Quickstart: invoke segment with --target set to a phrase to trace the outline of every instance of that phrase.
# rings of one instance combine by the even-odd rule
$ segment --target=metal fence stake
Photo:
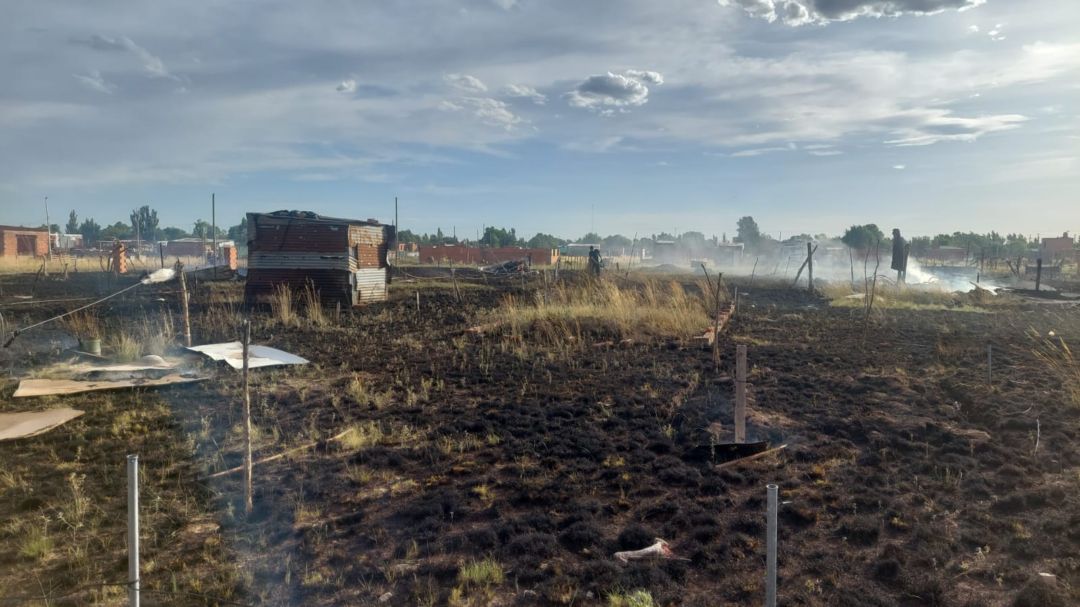
[[[777,520],[778,498],[778,484],[767,484],[767,491],[768,498],[767,545],[766,599],[765,603],[766,607],[776,607],[777,601]]]
[[[138,501],[138,455],[127,455],[128,509],[128,594],[130,607],[139,607],[140,601],[139,556],[139,524]]]

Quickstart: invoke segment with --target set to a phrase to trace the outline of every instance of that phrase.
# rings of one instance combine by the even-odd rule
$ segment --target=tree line
[[[110,225],[102,226],[92,216],[81,220],[75,210],[71,210],[63,230],[56,223],[49,227],[56,233],[81,234],[85,246],[92,246],[100,241],[123,240],[142,240],[146,241],[173,240],[192,237],[197,238],[213,239],[215,232],[211,223],[199,218],[195,221],[190,231],[179,227],[160,227],[157,211],[147,204],[132,210],[128,222],[118,221]],[[245,245],[247,238],[247,220],[245,216],[239,224],[224,229],[218,225],[216,229],[217,238],[221,240],[232,240]]]
[[[488,247],[556,248],[569,244],[592,244],[608,251],[652,247],[658,242],[671,242],[681,247],[696,250],[728,242],[727,234],[708,237],[700,231],[689,231],[678,234],[664,232],[630,237],[620,234],[604,236],[591,231],[574,240],[540,232],[526,239],[513,228],[486,226],[477,242],[445,234],[440,227],[432,234],[420,234],[407,229],[398,231],[398,242],[422,244],[475,244]],[[179,227],[160,227],[157,211],[146,204],[132,210],[128,222],[119,221],[102,227],[92,216],[81,220],[75,210],[71,210],[63,230],[56,224],[50,226],[53,231],[82,235],[85,246],[92,246],[100,241],[141,239],[146,241],[173,240],[190,237],[213,239],[213,226],[203,219],[196,219],[190,231]],[[1011,257],[1023,254],[1039,244],[1038,239],[1016,233],[1002,234],[995,231],[983,234],[957,231],[949,234],[908,238],[913,254],[919,256],[941,247],[963,247],[969,254],[990,257]],[[874,223],[849,226],[841,236],[799,234],[791,235],[782,242],[763,232],[752,216],[738,218],[732,242],[743,244],[748,251],[759,251],[779,244],[800,242],[836,240],[856,250],[864,251],[876,246],[889,248],[892,240]],[[226,228],[216,227],[217,238],[232,240],[243,246],[247,240],[247,216],[240,223]]]

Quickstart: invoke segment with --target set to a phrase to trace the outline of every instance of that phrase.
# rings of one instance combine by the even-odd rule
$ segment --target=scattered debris
[[[669,559],[678,559],[671,550],[667,541],[659,538],[655,538],[655,543],[648,547],[639,550],[615,552],[614,557],[622,563],[627,563],[631,560],[644,559],[644,558],[657,557]],[[683,561],[688,559],[679,559]]]
[[[722,469],[730,467],[746,462],[759,459],[770,455],[778,453],[788,447],[787,443],[771,449],[770,449],[751,455],[716,465],[714,469]]]
[[[0,441],[34,436],[46,432],[82,415],[84,411],[68,408],[57,408],[43,411],[11,413],[0,413]]]
[[[157,387],[161,386],[202,381],[208,378],[171,373],[162,377],[156,378],[140,378],[116,380],[92,380],[88,381],[68,379],[25,379],[21,381],[18,388],[12,396],[16,398],[53,395],[64,395],[95,391],[131,388]]]
[[[518,260],[513,260],[479,268],[481,272],[488,274],[499,276],[504,275],[511,275],[523,273],[529,270],[528,262],[523,259]]]
[[[308,364],[308,360],[290,353],[266,346],[250,345],[248,368],[256,368],[274,366]],[[240,341],[212,344],[191,347],[186,349],[208,356],[215,361],[224,361],[233,368],[239,370],[243,368],[243,347]]]

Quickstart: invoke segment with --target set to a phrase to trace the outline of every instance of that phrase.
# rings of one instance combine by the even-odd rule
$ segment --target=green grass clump
[[[645,590],[636,590],[626,593],[615,592],[608,595],[608,607],[654,607],[655,603],[653,598],[649,592]]]

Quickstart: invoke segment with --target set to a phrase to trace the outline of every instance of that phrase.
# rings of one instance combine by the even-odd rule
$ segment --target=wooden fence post
[[[746,345],[738,345],[736,357],[736,378],[735,382],[736,398],[735,408],[734,412],[735,438],[735,443],[744,443],[746,439],[746,429],[745,425],[746,407],[746,393],[747,365],[746,356],[747,350]]]
[[[1042,259],[1041,257],[1036,260],[1036,271],[1035,290],[1039,292],[1041,284],[1042,264]]]
[[[189,297],[182,263],[177,260],[176,267],[176,271],[179,282],[181,293],[181,303],[185,345],[188,347],[192,347],[192,341],[189,310]]]
[[[813,293],[814,291],[813,266],[813,256],[812,243],[807,241],[807,259],[808,281],[808,292]]]

